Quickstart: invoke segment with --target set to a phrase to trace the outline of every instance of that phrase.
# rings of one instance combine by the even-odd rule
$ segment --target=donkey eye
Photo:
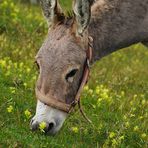
[[[72,82],[73,81],[73,77],[74,77],[78,70],[79,69],[74,69],[72,70],[67,74],[65,78],[67,82]]]

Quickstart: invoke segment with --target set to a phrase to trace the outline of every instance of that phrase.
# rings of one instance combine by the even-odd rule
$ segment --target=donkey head
[[[71,104],[74,100],[81,81],[82,76],[84,67],[84,64],[86,60],[86,52],[88,44],[87,27],[89,23],[90,15],[90,9],[91,1],[85,0],[75,0],[73,4],[73,8],[74,16],[73,18],[67,18],[64,14],[59,4],[56,0],[40,0],[44,16],[47,20],[48,24],[50,28],[46,39],[36,56],[36,61],[39,68],[39,75],[38,80],[36,86],[37,103],[36,114],[31,121],[31,129],[36,130],[41,122],[45,122],[46,126],[45,130],[47,133],[54,134],[60,129],[67,116],[67,113],[59,109],[55,108],[51,105],[47,105],[48,100],[56,100],[58,104],[58,102],[63,102],[67,104]]]

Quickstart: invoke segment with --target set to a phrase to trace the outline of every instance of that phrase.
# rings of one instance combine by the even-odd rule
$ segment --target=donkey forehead
[[[73,37],[67,34],[62,36],[58,34],[52,37],[53,32],[49,33],[45,41],[40,49],[37,54],[36,59],[42,59],[42,61],[50,62],[53,63],[53,62],[56,63],[60,62],[64,64],[65,63],[73,64],[76,63],[82,63],[84,58],[85,58],[85,50],[81,48]]]
[[[39,51],[36,57],[36,59],[41,65],[41,66],[45,65],[45,67],[59,67],[57,66],[64,67],[70,65],[80,65],[84,62],[85,56],[86,54],[82,52],[81,52],[77,49],[71,47],[67,47],[70,48],[65,53],[66,47],[64,51],[63,49],[59,50],[54,48],[55,49],[49,49],[45,50],[45,49]]]

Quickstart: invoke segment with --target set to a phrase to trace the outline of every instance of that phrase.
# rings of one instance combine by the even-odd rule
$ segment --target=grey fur
[[[98,0],[92,7],[92,16],[91,21],[89,27],[89,32],[92,37],[93,37],[94,41],[94,60],[97,60],[121,48],[123,48],[138,42],[147,42],[148,40],[148,0],[133,0],[135,1],[129,0]]]
[[[75,0],[73,4],[73,10],[76,16],[77,27],[77,31],[79,35],[81,35],[87,27],[89,23],[90,19],[91,12],[89,11],[91,11],[90,2],[87,0]]]
[[[43,13],[46,19],[49,26],[50,27],[56,23],[59,19],[61,19],[62,16],[63,18],[63,14],[60,6],[57,1],[58,0],[40,0],[41,8],[42,6]]]
[[[87,40],[88,36],[87,33],[93,37],[93,62],[121,48],[126,47],[135,43],[142,42],[148,42],[148,0],[99,0],[94,3],[91,10],[92,15],[88,29],[84,32],[83,36],[77,37],[76,34],[75,24],[71,25],[71,20],[66,20],[62,23],[58,23],[50,30],[46,40],[41,48],[38,53],[36,59],[40,66],[40,73],[39,78],[37,84],[38,89],[44,94],[48,95],[49,94],[55,97],[60,100],[64,100],[68,103],[72,102],[75,97],[77,90],[79,86],[86,58]],[[78,69],[78,71],[73,77],[72,82],[67,82],[65,78],[66,76],[72,69]],[[89,1],[90,7],[93,1]],[[83,29],[88,27],[82,27]]]

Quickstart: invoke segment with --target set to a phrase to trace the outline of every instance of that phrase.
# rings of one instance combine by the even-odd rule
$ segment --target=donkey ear
[[[91,14],[91,9],[92,1],[94,0],[74,0],[73,5],[73,9],[75,16],[75,18],[77,26],[77,33],[80,35],[82,35],[84,31],[87,27],[89,23]]]
[[[63,20],[64,18],[64,13],[63,15],[62,10],[58,2],[56,1],[58,0],[40,0],[41,5],[42,9],[44,15],[47,20],[49,26],[51,26],[58,22]]]

